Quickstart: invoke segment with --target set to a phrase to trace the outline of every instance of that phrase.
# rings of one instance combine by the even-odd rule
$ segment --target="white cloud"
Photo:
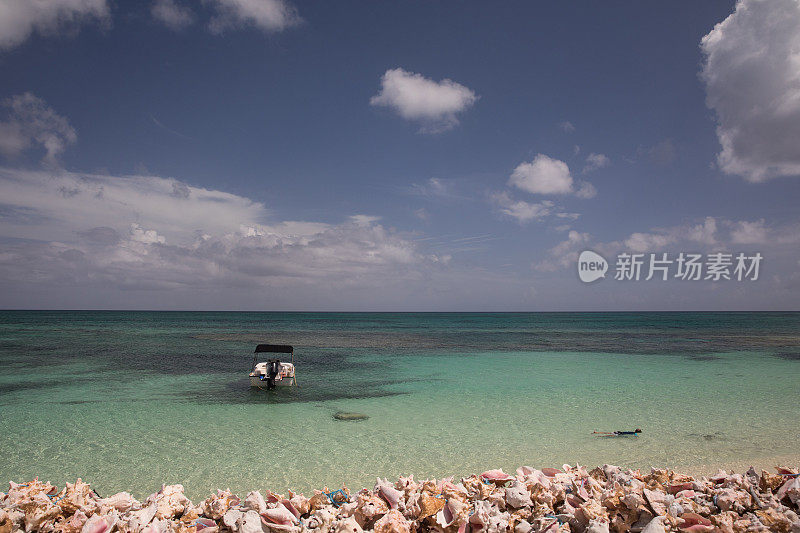
[[[353,224],[360,226],[369,226],[379,221],[381,217],[359,214],[350,216],[349,219]]]
[[[4,245],[0,269],[4,281],[52,282],[68,277],[70,283],[118,288],[161,289],[195,287],[326,287],[374,287],[415,276],[414,267],[446,262],[446,257],[420,255],[413,243],[375,224],[363,225],[345,223],[338,225],[327,225],[318,232],[307,234],[281,233],[270,227],[252,228],[244,227],[238,232],[219,235],[201,235],[194,242],[174,244],[156,231],[135,224],[112,245],[99,245],[90,241],[57,242],[21,242]]]
[[[592,198],[596,196],[597,192],[596,188],[589,182],[581,181],[578,188],[575,192],[575,195],[580,198],[588,199]]]
[[[602,168],[609,166],[611,162],[607,156],[603,154],[594,153],[590,153],[586,159],[586,163],[583,169],[583,173],[587,173]]]
[[[776,250],[776,246],[784,249],[800,241],[800,236],[797,226],[769,227],[763,219],[754,221],[736,221],[706,217],[701,223],[689,223],[641,232],[634,232],[619,240],[606,242],[593,242],[589,234],[571,230],[566,240],[559,243],[548,251],[544,260],[533,264],[534,269],[546,272],[550,272],[573,267],[580,251],[590,248],[599,252],[609,260],[620,252],[647,253],[667,252],[708,253],[715,251],[725,251],[729,253],[742,252],[741,245],[760,245],[759,248]]]
[[[678,246],[689,247],[685,251],[691,251],[699,247],[706,250],[720,250],[734,245],[751,244],[765,245],[780,244],[788,244],[798,241],[792,228],[769,228],[763,219],[752,221],[736,221],[711,217],[706,217],[701,224],[685,224],[663,228],[657,228],[647,232],[636,232],[621,241],[603,244],[609,249],[625,249],[639,253],[661,251]]]
[[[551,158],[543,154],[537,154],[533,161],[522,163],[515,168],[509,180],[509,184],[525,191],[536,194],[568,194],[573,192],[573,179],[570,173],[568,166],[565,162]]]
[[[755,221],[740,221],[732,223],[731,236],[732,242],[739,244],[766,244],[768,240],[767,233],[767,229],[765,226],[765,221],[763,219]]]
[[[620,243],[625,249],[635,252],[653,252],[662,250],[669,246],[679,243],[683,243],[695,245],[699,244],[712,247],[718,244],[718,222],[714,217],[706,217],[701,224],[686,224],[665,228],[655,229],[650,232],[634,232]]]
[[[177,3],[173,0],[155,0],[151,7],[151,14],[155,19],[174,30],[179,30],[188,26],[194,21],[194,13],[187,7]]]
[[[702,78],[706,85],[707,103],[716,113],[718,122],[717,133],[722,149],[717,158],[719,166],[724,172],[739,175],[754,183],[775,177],[800,175],[800,3],[796,0],[738,0],[734,13],[718,24],[701,40],[701,48],[705,56]]]
[[[253,225],[261,224],[268,215],[263,205],[243,197],[224,192],[193,187],[176,180],[152,176],[131,176],[123,177],[65,172],[31,171],[0,168],[0,203],[19,211],[30,213],[39,223],[20,223],[12,218],[0,225],[0,235],[42,240],[71,240],[75,231],[85,231],[97,227],[110,227],[124,234],[132,222],[156,230],[171,241],[193,239],[197,231],[223,233],[237,231],[242,224]]]
[[[219,34],[230,28],[235,28],[247,26],[253,26],[264,31],[280,31],[299,24],[301,20],[294,7],[283,0],[206,0],[206,2],[214,7],[216,14],[209,23],[209,29],[214,33]]]
[[[559,194],[563,195],[574,194],[581,198],[593,198],[597,192],[594,186],[587,182],[579,182],[576,190],[574,180],[566,163],[543,154],[537,154],[533,161],[519,164],[514,170],[508,182],[509,185],[534,194],[544,194],[548,195]]]
[[[411,187],[411,193],[423,196],[450,196],[451,183],[437,178],[430,178],[425,184],[413,184]]]
[[[417,121],[422,124],[421,133],[438,133],[454,128],[459,122],[456,115],[472,106],[479,99],[473,91],[460,84],[448,79],[437,82],[420,75],[397,68],[386,71],[381,80],[381,91],[370,99],[370,104],[374,106],[385,106],[393,109],[402,117],[408,120]]]
[[[12,120],[7,121],[0,121],[0,153],[8,157],[16,157],[29,147],[31,143],[30,136],[24,133],[20,124]]]
[[[660,250],[666,246],[674,243],[676,239],[673,234],[645,233],[635,232],[622,242],[626,249],[636,252],[650,252]]]
[[[414,195],[424,197],[429,199],[452,200],[463,200],[468,198],[456,192],[456,180],[436,178],[431,178],[425,182],[420,184],[416,183],[412,184],[408,189],[408,193]]]
[[[0,49],[9,49],[19,45],[23,42],[35,31],[42,35],[51,35],[70,30],[74,31],[83,23],[91,21],[107,22],[109,18],[109,11],[106,0],[3,0],[0,4]]]
[[[515,200],[506,192],[498,192],[489,196],[491,200],[502,214],[512,217],[521,224],[534,220],[540,220],[550,215],[554,206],[553,202],[549,201],[544,201],[537,203],[531,203],[520,200]]]
[[[163,236],[158,235],[157,230],[146,230],[134,222],[131,226],[130,235],[130,240],[146,244],[165,244],[166,238]]]
[[[571,122],[567,121],[563,121],[558,124],[559,129],[566,133],[571,133],[575,131],[575,127],[574,126]]]
[[[573,230],[569,232],[567,240],[555,246],[550,251],[559,256],[578,246],[583,245],[589,242],[590,236],[588,233],[581,233]]]
[[[535,270],[546,272],[550,272],[567,268],[576,263],[580,251],[584,249],[591,240],[591,235],[588,233],[582,233],[571,229],[568,234],[566,240],[559,243],[550,249],[548,251],[545,259],[532,265]]]
[[[267,222],[271,215],[261,203],[224,192],[199,188],[171,179],[152,176],[123,177],[55,172],[0,169],[0,236],[14,238],[0,247],[0,280],[11,281],[100,285],[108,288],[163,289],[186,287],[291,287],[375,287],[421,277],[420,270],[447,263],[447,257],[421,253],[414,242],[378,224],[379,217],[356,214],[339,224],[299,221]]]
[[[670,165],[676,158],[677,152],[674,142],[669,138],[661,141],[655,145],[645,150],[646,153],[653,163],[662,166]]]
[[[24,93],[5,100],[2,104],[9,111],[6,120],[0,122],[0,153],[11,158],[17,157],[32,146],[37,145],[45,150],[44,162],[50,165],[56,165],[58,157],[68,145],[76,142],[77,138],[76,132],[65,118],[57,114],[41,99],[30,93]]]
[[[707,217],[702,224],[694,225],[689,227],[687,233],[687,237],[690,241],[710,245],[716,244],[717,223],[715,218],[711,217]]]

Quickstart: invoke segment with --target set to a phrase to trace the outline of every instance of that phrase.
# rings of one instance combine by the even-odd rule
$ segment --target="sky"
[[[296,0],[40,0],[0,0],[0,308],[375,311],[799,310],[800,301],[800,0],[504,2],[303,2]],[[707,270],[713,254],[730,254],[729,279],[683,279],[677,275],[679,254],[699,254]],[[578,256],[591,249],[608,262],[606,277],[585,284],[578,276]],[[642,254],[642,279],[614,279],[624,255]],[[750,260],[760,253],[758,276],[737,280],[734,269],[739,253]],[[646,279],[650,260],[673,260],[667,278]]]

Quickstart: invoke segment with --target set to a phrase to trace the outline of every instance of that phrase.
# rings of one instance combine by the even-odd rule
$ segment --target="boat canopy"
[[[256,348],[254,353],[263,353],[265,352],[270,353],[293,353],[293,347],[289,345],[258,344]]]

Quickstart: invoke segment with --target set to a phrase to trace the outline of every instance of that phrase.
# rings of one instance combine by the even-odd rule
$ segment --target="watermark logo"
[[[589,283],[605,277],[608,267],[607,261],[600,255],[590,250],[586,250],[581,253],[578,260],[578,275],[582,282]]]
[[[648,281],[652,279],[663,281],[674,279],[685,281],[758,281],[763,256],[757,252],[752,254],[716,252],[707,255],[681,252],[677,254],[659,253],[630,253],[625,252],[617,254],[613,279],[617,281]],[[578,259],[578,273],[582,282],[589,283],[604,277],[609,266],[606,260],[595,252],[587,250],[581,253]]]

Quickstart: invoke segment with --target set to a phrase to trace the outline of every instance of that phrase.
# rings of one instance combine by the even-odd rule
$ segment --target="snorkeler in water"
[[[638,428],[633,431],[623,431],[603,432],[593,431],[593,434],[600,436],[635,436],[643,431]]]

